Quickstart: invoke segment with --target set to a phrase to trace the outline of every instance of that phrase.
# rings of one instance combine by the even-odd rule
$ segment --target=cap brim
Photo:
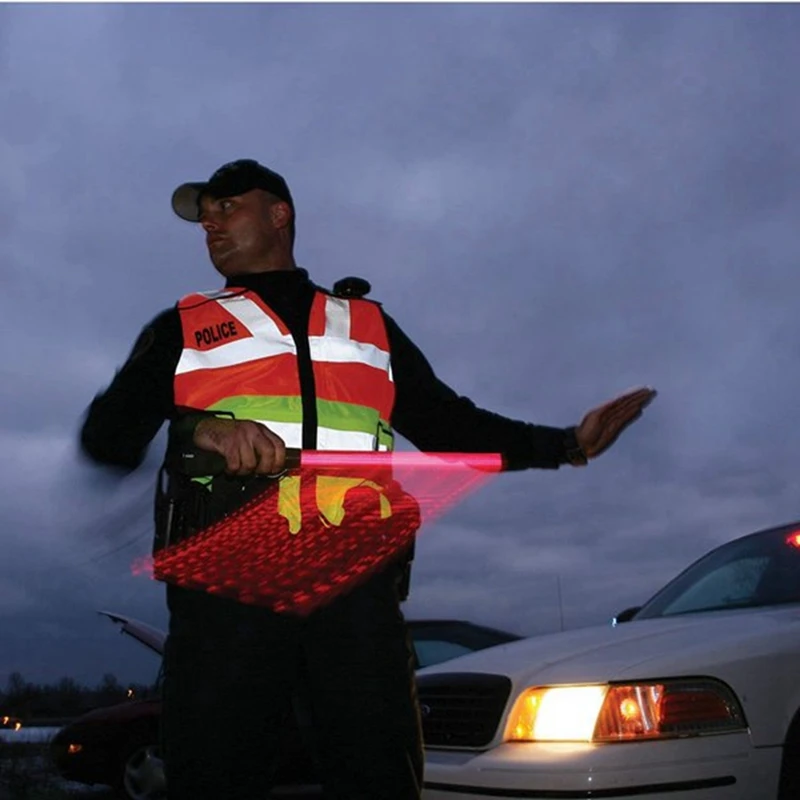
[[[198,201],[201,193],[207,188],[207,183],[203,182],[191,182],[180,185],[173,193],[171,202],[173,210],[178,217],[191,222],[199,222],[200,214]]]

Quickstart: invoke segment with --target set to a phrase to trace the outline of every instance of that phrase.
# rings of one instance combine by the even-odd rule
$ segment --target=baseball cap
[[[181,218],[191,222],[198,222],[200,214],[199,205],[201,195],[206,194],[219,198],[243,194],[254,189],[261,189],[274,195],[289,205],[294,213],[294,204],[287,183],[282,176],[252,159],[240,159],[225,164],[216,170],[207,182],[190,182],[180,185],[173,193],[171,202],[174,212]]]

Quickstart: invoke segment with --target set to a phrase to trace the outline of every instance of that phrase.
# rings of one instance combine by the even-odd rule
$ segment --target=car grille
[[[494,736],[504,711],[511,689],[511,681],[503,676],[487,674],[451,673],[418,676],[417,685],[422,717],[423,734],[426,746],[478,748],[488,746]]]

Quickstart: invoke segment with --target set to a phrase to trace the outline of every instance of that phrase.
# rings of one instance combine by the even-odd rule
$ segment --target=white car
[[[640,798],[657,800],[800,800],[800,527],[799,523],[748,535],[716,548],[675,578],[641,608],[627,610],[608,625],[530,638],[424,669],[417,675],[426,745],[425,800]]]

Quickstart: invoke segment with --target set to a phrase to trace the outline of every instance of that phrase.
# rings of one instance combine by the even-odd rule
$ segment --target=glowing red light
[[[800,548],[800,531],[795,531],[789,534],[788,534],[785,540],[787,544],[793,547]]]
[[[460,453],[380,452],[336,451],[302,451],[302,466],[326,470],[349,467],[354,467],[359,469],[373,467],[383,470],[392,469],[397,477],[397,470],[402,470],[404,483],[413,476],[409,470],[423,469],[437,471],[443,468],[460,468],[467,470],[481,470],[491,472],[499,472],[503,467],[502,455],[492,453]],[[432,477],[431,471],[426,471],[426,477]],[[443,473],[440,477],[446,480]]]
[[[363,581],[397,557],[412,543],[421,524],[441,515],[457,501],[502,469],[502,457],[494,454],[348,453],[303,452],[301,469],[289,474],[300,479],[299,504],[293,509],[302,519],[302,529],[293,531],[290,517],[278,513],[281,501],[275,485],[232,514],[190,538],[158,552],[153,559],[138,560],[133,566],[134,574],[148,574],[157,579],[281,611],[305,615]],[[344,517],[336,525],[320,513],[319,480],[356,477],[362,482],[344,494]]]

